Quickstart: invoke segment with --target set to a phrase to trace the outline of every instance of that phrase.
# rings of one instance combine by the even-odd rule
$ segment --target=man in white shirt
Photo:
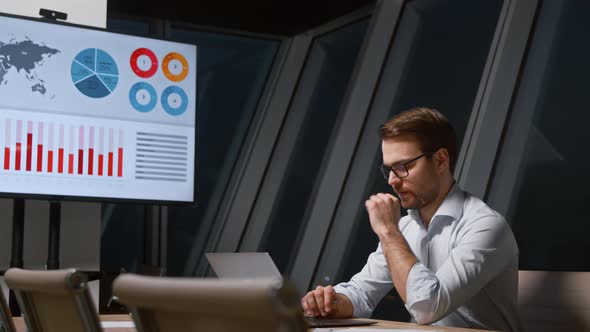
[[[366,266],[348,282],[333,286],[319,286],[302,297],[303,312],[309,316],[342,317],[369,317],[380,300],[394,286],[416,323],[512,331],[521,331],[517,313],[518,249],[512,231],[502,216],[479,199],[461,190],[452,175],[458,152],[456,134],[446,118],[438,111],[426,108],[415,108],[397,115],[381,127],[383,162],[381,171],[397,195],[379,193],[371,196],[365,203],[372,229],[379,238],[379,246],[369,257]],[[408,215],[400,218],[400,207],[408,209]]]

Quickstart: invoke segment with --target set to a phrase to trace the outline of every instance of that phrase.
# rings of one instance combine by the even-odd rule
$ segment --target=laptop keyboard
[[[376,323],[375,321],[356,319],[335,319],[312,317],[308,317],[304,317],[304,318],[309,327],[322,327],[345,326],[352,326],[367,325],[371,325]]]

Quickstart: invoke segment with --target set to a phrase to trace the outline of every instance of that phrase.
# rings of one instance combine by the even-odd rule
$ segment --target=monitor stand
[[[10,267],[23,268],[23,253],[24,231],[24,224],[25,202],[23,198],[14,198],[13,203],[12,241],[11,248],[11,256]],[[12,290],[9,292],[9,307],[13,316],[20,316],[20,309],[16,300],[16,298]]]

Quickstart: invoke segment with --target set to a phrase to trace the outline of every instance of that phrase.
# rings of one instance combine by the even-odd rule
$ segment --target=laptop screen
[[[265,278],[272,279],[282,280],[282,276],[269,254],[265,252],[260,253],[256,252],[240,252],[236,253],[206,253],[206,257],[218,278],[228,278],[251,279]]]
[[[206,253],[206,257],[215,273],[220,278],[254,279],[259,278],[275,279],[282,282],[282,277],[278,269],[269,254],[265,252],[260,253],[252,252],[248,253],[242,252],[236,253]],[[357,319],[338,319],[305,317],[306,324],[311,327],[348,326],[370,325],[376,323],[376,321]]]

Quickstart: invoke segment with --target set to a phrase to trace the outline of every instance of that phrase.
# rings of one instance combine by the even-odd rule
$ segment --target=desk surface
[[[132,320],[129,315],[101,315],[100,317],[101,321],[106,322],[127,322]],[[13,318],[17,332],[26,332],[26,326],[23,318],[20,317]],[[133,328],[117,327],[119,328],[108,328],[102,329],[106,332],[133,332],[137,331]]]
[[[472,329],[452,327],[437,326],[421,325],[410,323],[392,321],[378,320],[374,320],[378,322],[377,324],[368,326],[364,326],[355,327],[360,329],[364,328],[371,329],[409,329],[413,330],[434,331],[457,332],[491,332],[487,330]],[[338,328],[338,330],[342,329],[344,330],[352,328],[350,327],[345,327],[343,328]],[[335,330],[337,328],[332,328]]]
[[[378,324],[364,327],[358,327],[356,328],[379,329],[406,329],[430,331],[461,332],[490,332],[488,331],[471,329],[436,326],[427,326],[401,322],[377,320]],[[101,315],[100,317],[102,322],[120,322],[131,321],[131,317],[128,315]],[[118,327],[104,328],[104,332],[135,332],[135,328]],[[25,321],[20,317],[14,318],[15,326],[18,332],[26,332]],[[335,330],[345,330],[352,327],[343,327],[341,328],[332,328]],[[309,330],[313,332],[313,329]],[[322,329],[317,330],[321,331]]]

